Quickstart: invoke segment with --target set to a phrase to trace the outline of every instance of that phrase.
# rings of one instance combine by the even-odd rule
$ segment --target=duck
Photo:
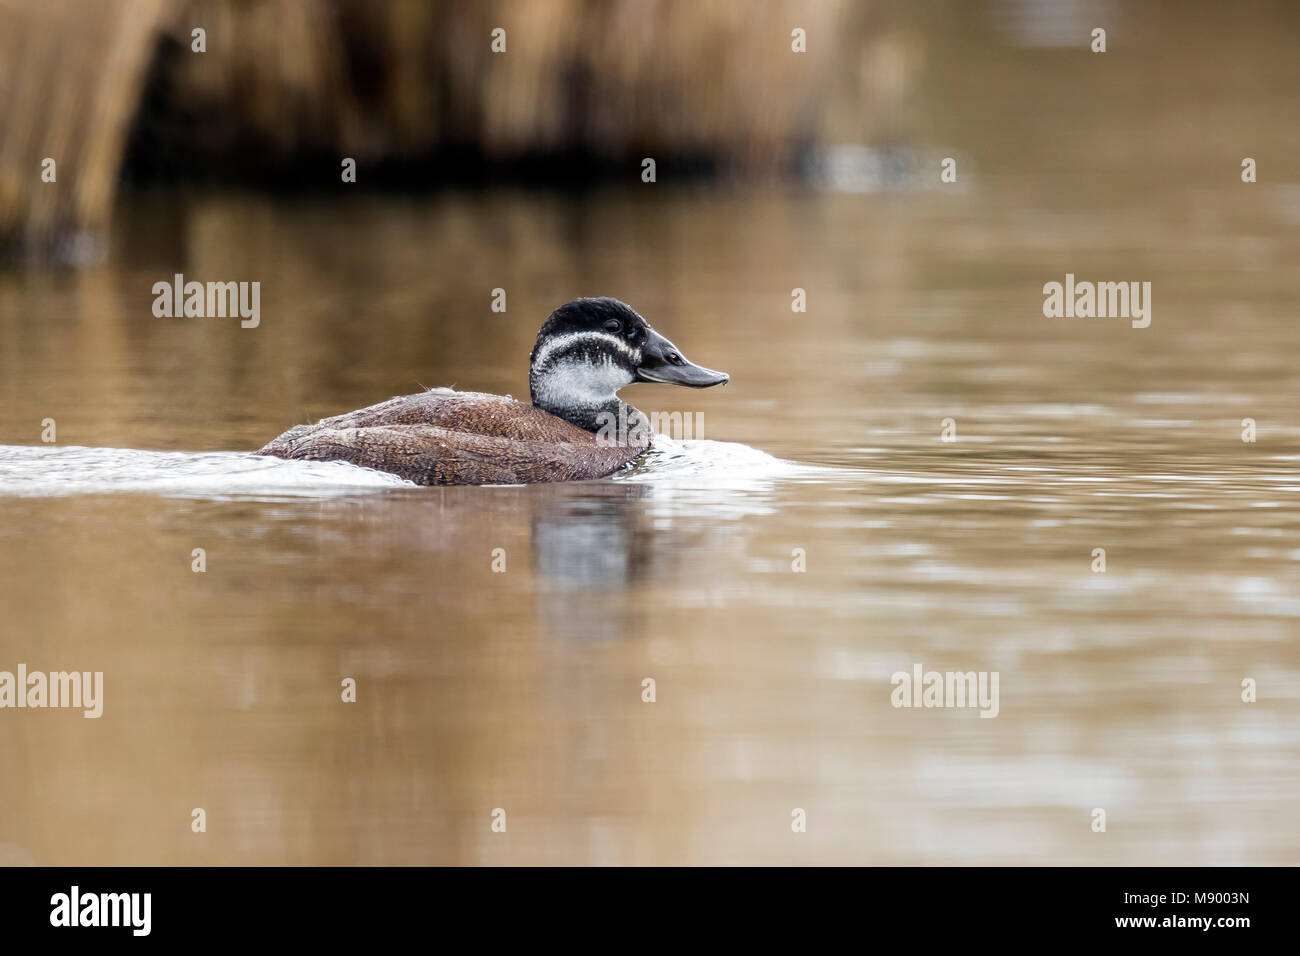
[[[606,477],[638,461],[650,448],[654,435],[647,416],[617,397],[618,390],[637,381],[701,389],[729,383],[730,375],[695,364],[630,306],[613,297],[576,298],[554,310],[542,326],[529,357],[530,404],[496,394],[434,388],[288,429],[255,453],[289,460],[342,461],[396,475],[418,485],[496,485],[588,480]]]

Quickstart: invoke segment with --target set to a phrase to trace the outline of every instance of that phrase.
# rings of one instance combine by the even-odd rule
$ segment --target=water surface
[[[1179,186],[1115,208],[1061,198],[1031,202],[1024,182],[987,178],[977,190],[849,195],[801,190],[614,192],[564,199],[510,192],[322,204],[204,196],[141,197],[124,203],[109,262],[79,271],[0,275],[0,668],[103,670],[105,716],[29,710],[0,712],[0,850],[8,860],[72,863],[1295,863],[1300,786],[1300,448],[1295,263],[1300,245],[1286,205],[1202,188],[1191,211]],[[700,392],[634,385],[623,396],[645,410],[682,411],[704,426],[688,440],[661,439],[646,463],[609,481],[522,487],[420,489],[351,466],[265,461],[247,453],[286,427],[432,385],[525,395],[527,354],[548,310],[579,293],[620,295],[699,362],[731,372],[730,387]],[[1044,319],[1041,286],[1065,275],[1153,282],[1153,323]],[[176,270],[196,279],[260,279],[262,322],[154,319],[150,286]],[[918,664],[937,670],[1000,672],[1000,714],[892,708],[890,675]],[[192,808],[207,810],[207,833],[190,832]],[[1242,679],[1258,682],[1258,703],[1241,703]],[[792,288],[807,290],[808,312],[791,312]],[[508,290],[507,313],[489,310],[495,287]],[[807,833],[791,833],[792,809],[807,811]],[[345,677],[357,680],[357,703],[340,702]],[[491,832],[493,809],[507,810],[508,832]],[[1093,808],[1106,809],[1107,833],[1091,832]],[[45,418],[57,422],[57,443],[40,441]],[[1257,441],[1242,442],[1242,419],[1256,421]]]

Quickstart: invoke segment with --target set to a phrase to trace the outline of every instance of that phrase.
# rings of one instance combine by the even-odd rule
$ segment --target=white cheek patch
[[[557,363],[540,376],[536,384],[536,399],[542,406],[557,407],[576,407],[605,404],[614,397],[617,390],[635,381],[632,373],[608,360],[595,363],[576,359]]]

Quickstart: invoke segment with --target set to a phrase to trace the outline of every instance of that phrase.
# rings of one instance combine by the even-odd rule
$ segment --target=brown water
[[[67,710],[0,710],[0,861],[53,864],[780,863],[1300,863],[1300,425],[1297,421],[1300,216],[1293,75],[1285,35],[1247,22],[1192,51],[1164,39],[1157,80],[1118,45],[1112,72],[1030,51],[965,82],[973,61],[931,56],[929,111],[911,110],[985,158],[961,161],[959,185],[866,193],[666,185],[569,197],[500,191],[424,199],[299,202],[167,193],[123,201],[108,263],[75,271],[0,274],[0,669],[103,671],[104,716],[94,721]],[[705,441],[666,442],[638,472],[598,483],[507,488],[404,489],[347,467],[271,462],[241,455],[291,425],[437,384],[523,396],[532,338],[549,309],[579,293],[623,297],[700,363],[732,372],[731,386],[700,393],[637,385],[623,395],[643,409],[699,413]],[[178,271],[195,280],[260,280],[262,321],[154,319],[151,286]],[[1078,279],[1152,282],[1152,323],[1043,317],[1043,283]],[[999,672],[999,713],[891,707],[891,675],[913,669]],[[1241,184],[1239,157],[1255,153],[1267,175]],[[807,290],[808,312],[790,311],[794,287]],[[57,421],[57,444],[40,442],[44,418]],[[807,811],[807,833],[791,832],[793,809]],[[507,312],[490,311],[496,287],[507,290]],[[356,704],[339,698],[346,677],[357,681]],[[1244,679],[1257,682],[1258,702],[1241,702]]]

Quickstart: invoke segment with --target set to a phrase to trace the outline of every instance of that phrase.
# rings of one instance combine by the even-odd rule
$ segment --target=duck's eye
[[[617,334],[621,332],[622,327],[620,322],[616,320],[610,320],[605,322],[604,326],[604,330],[612,334]]]

